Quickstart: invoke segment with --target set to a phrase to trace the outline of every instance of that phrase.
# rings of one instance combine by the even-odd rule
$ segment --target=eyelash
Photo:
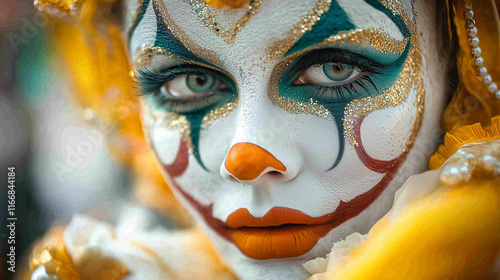
[[[361,77],[353,81],[340,85],[334,85],[330,86],[326,85],[292,85],[290,86],[306,89],[310,97],[328,103],[347,102],[351,100],[364,97],[364,94],[360,93],[360,89],[365,91],[368,96],[375,96],[369,88],[373,86],[377,96],[381,92],[371,77],[381,77],[384,73],[385,66],[358,55],[341,50],[335,49],[321,49],[312,52],[301,57],[287,72],[284,76],[292,76],[291,81],[295,80],[302,72],[313,66],[319,66],[328,62],[341,63],[351,65],[360,69],[363,74]],[[354,88],[358,85],[358,89]]]
[[[171,81],[184,74],[197,73],[201,73],[214,75],[218,79],[224,82],[227,86],[231,88],[231,83],[228,78],[222,77],[222,75],[214,71],[197,66],[189,65],[178,65],[162,71],[152,71],[148,69],[142,70],[138,70],[139,75],[136,78],[135,82],[141,92],[140,96],[149,96],[152,98],[154,105],[158,108],[173,112],[184,114],[196,113],[207,108],[211,108],[222,101],[228,99],[227,94],[214,94],[186,99],[174,99],[168,98],[161,93],[161,88],[165,82]],[[231,99],[235,94],[230,94]]]
[[[370,92],[367,88],[367,84],[370,84],[375,90],[379,95],[380,92],[373,81],[371,77],[367,76],[362,76],[355,81],[340,85],[333,86],[319,85],[310,85],[313,87],[309,89],[312,94],[314,99],[327,100],[346,100],[355,99],[361,95],[358,91],[354,86],[355,83],[362,88],[371,96]],[[344,92],[348,93],[351,97],[346,98]],[[358,95],[353,97],[353,92]]]

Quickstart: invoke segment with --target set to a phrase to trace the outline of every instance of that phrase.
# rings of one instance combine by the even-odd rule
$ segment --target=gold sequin
[[[221,26],[217,22],[214,15],[213,8],[203,0],[183,0],[188,3],[192,6],[193,12],[197,15],[199,19],[205,26],[210,28],[216,35],[225,38],[226,43],[233,44],[237,35],[243,28],[248,22],[253,15],[257,13],[259,9],[261,4],[261,0],[250,0],[244,15],[239,19],[237,21],[231,29],[227,30],[223,30]]]
[[[285,54],[306,32],[311,30],[314,25],[319,21],[321,16],[329,9],[331,4],[331,0],[319,0],[315,5],[313,9],[307,13],[307,15],[291,30],[285,35],[285,38],[274,43],[267,49],[268,59],[273,60],[277,59]]]

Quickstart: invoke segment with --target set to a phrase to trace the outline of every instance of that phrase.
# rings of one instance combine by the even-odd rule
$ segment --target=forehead
[[[277,49],[284,53],[298,42],[303,37],[312,42],[345,31],[356,29],[378,29],[392,39],[400,41],[406,37],[400,25],[413,20],[412,0],[391,1],[367,0],[251,0],[240,9],[219,9],[211,7],[202,0],[130,0],[128,4],[129,45],[131,53],[136,54],[141,45],[157,45],[159,36],[168,41],[177,41],[181,44],[169,44],[174,52],[183,46],[190,50],[195,56],[204,57],[216,62],[231,59],[247,59],[253,56],[258,58],[269,54],[269,50]],[[165,33],[169,36],[160,36]]]

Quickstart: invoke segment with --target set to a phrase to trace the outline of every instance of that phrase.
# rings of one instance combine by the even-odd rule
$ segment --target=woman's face
[[[437,56],[440,42],[437,35],[434,2],[358,0],[310,0],[304,1],[252,0],[240,9],[221,9],[210,7],[203,0],[130,1],[129,9],[135,13],[130,18],[130,48],[140,89],[144,95],[144,126],[170,186],[204,229],[225,259],[235,271],[253,278],[265,274],[268,280],[271,275],[305,277],[302,262],[327,254],[335,242],[354,232],[365,233],[390,208],[394,193],[408,176],[425,169],[428,156],[433,151],[444,98],[445,62]]]

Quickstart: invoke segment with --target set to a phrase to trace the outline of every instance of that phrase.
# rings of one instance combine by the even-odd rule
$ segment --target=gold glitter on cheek
[[[295,27],[286,34],[284,39],[279,40],[274,43],[267,49],[268,59],[273,60],[277,59],[285,54],[307,31],[311,30],[323,14],[329,10],[331,4],[331,0],[319,0],[315,5],[315,7],[310,11],[307,14]]]
[[[239,19],[237,21],[231,29],[227,30],[223,30],[216,20],[214,15],[213,8],[209,5],[203,0],[183,0],[192,6],[193,12],[197,15],[199,19],[205,26],[210,28],[217,36],[225,38],[225,41],[230,44],[234,44],[236,36],[243,28],[248,22],[252,16],[258,12],[261,4],[261,0],[250,0],[245,12],[243,16]]]
[[[311,98],[308,102],[300,102],[290,98],[284,97],[279,94],[279,80],[284,72],[293,62],[298,55],[293,55],[282,61],[281,61],[274,67],[269,84],[268,91],[268,97],[272,103],[274,105],[281,108],[290,113],[295,114],[309,114],[314,115],[318,117],[324,118],[328,118],[330,116],[330,112],[322,105],[316,101]]]
[[[238,104],[238,101],[232,101],[234,102],[230,102],[226,103],[220,107],[212,110],[204,117],[202,121],[202,125],[203,127],[207,127],[209,126],[218,119],[227,117],[230,113],[236,109]]]
[[[161,110],[155,109],[144,100],[142,100],[142,121],[144,129],[151,131],[157,125],[159,125],[173,131],[178,131],[182,134],[183,138],[187,140],[190,147],[191,147],[190,124],[186,117],[186,116],[178,114],[171,112],[166,112]],[[145,135],[149,135],[146,132]]]

